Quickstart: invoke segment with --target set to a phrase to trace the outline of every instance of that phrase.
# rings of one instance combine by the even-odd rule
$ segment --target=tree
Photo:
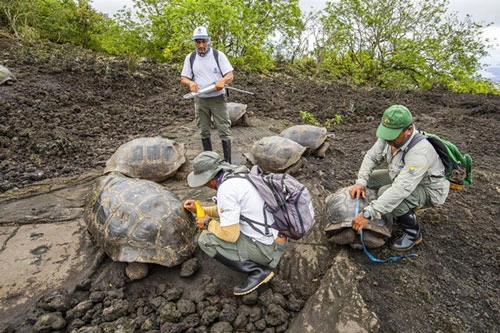
[[[5,0],[0,3],[0,18],[1,20],[15,36],[18,40],[22,39],[22,31],[19,30],[27,26],[29,21],[33,16],[31,13],[31,8],[36,4],[36,0]]]
[[[356,82],[369,82],[386,87],[417,88],[428,88],[437,83],[441,83],[460,91],[471,87],[459,87],[458,82],[468,82],[476,77],[481,65],[479,60],[487,54],[487,46],[481,38],[483,26],[470,20],[459,21],[456,14],[446,15],[449,0],[340,0],[335,3],[328,3],[321,20],[335,48],[330,47],[329,52],[333,61],[330,65],[338,68],[343,75],[353,77]]]
[[[100,34],[99,28],[104,19],[103,15],[96,12],[90,5],[89,0],[79,0],[76,2],[72,0],[43,0],[39,1],[29,0],[9,0],[0,4],[0,8],[4,18],[8,25],[10,31],[20,40],[33,39],[43,39],[61,43],[68,42],[88,48],[95,49],[99,49],[99,38],[96,37]]]
[[[151,57],[163,61],[167,60],[178,63],[183,61],[185,56],[194,48],[191,40],[192,32],[196,26],[205,25],[209,29],[213,46],[220,49],[231,57],[232,65],[262,70],[266,70],[272,67],[273,61],[272,54],[273,46],[270,38],[277,33],[291,39],[300,25],[300,10],[298,6],[298,0],[266,0],[262,1],[246,0],[182,0],[175,1],[153,0],[135,0],[136,18],[136,24],[144,28],[143,33]],[[135,24],[127,19],[126,24],[130,26]]]

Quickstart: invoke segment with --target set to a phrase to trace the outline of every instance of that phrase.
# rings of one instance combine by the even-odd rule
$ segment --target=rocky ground
[[[301,123],[300,111],[309,112],[322,126],[330,119],[343,119],[340,124],[333,125],[328,129],[335,137],[325,159],[310,158],[297,178],[317,190],[316,209],[320,212],[326,195],[354,182],[363,154],[375,140],[375,130],[383,110],[393,104],[404,104],[413,112],[417,126],[455,142],[460,149],[471,154],[474,161],[473,184],[460,191],[453,191],[444,206],[420,213],[425,241],[414,250],[418,257],[389,263],[373,263],[362,251],[347,249],[348,256],[364,274],[356,282],[367,308],[378,316],[381,332],[495,332],[500,325],[500,229],[498,221],[500,198],[499,149],[500,97],[491,95],[456,94],[438,87],[426,92],[402,91],[356,87],[304,78],[297,74],[272,73],[263,76],[236,71],[233,86],[254,92],[254,96],[231,92],[230,101],[245,103],[254,114],[251,127],[235,129],[233,133],[235,161],[244,162],[241,153],[265,132],[278,132],[286,126]],[[65,45],[22,45],[0,35],[0,61],[16,75],[17,83],[0,87],[0,190],[3,198],[10,197],[36,183],[102,171],[106,161],[120,145],[134,138],[145,136],[162,136],[185,142],[190,158],[201,149],[194,124],[192,102],[180,97],[187,92],[179,83],[179,67],[140,60],[137,72],[131,74],[123,61]],[[99,332],[116,330],[117,324],[137,331],[192,332],[229,332],[234,330],[282,332],[318,286],[316,282],[332,263],[331,258],[342,249],[332,244],[330,256],[322,257],[322,270],[301,290],[291,289],[286,268],[281,266],[270,287],[246,297],[236,298],[224,294],[232,282],[219,275],[198,277],[204,292],[187,300],[181,296],[183,289],[164,282],[165,268],[153,266],[151,279],[132,283],[123,276],[123,264],[111,262],[104,257],[98,261],[96,272],[78,285],[70,296],[60,291],[50,291],[32,303],[34,310],[2,315],[1,331],[18,332],[39,328],[37,321],[43,314],[50,313],[48,321],[65,325],[60,331]],[[394,254],[385,246],[371,251],[375,256],[385,258]],[[2,238],[1,251],[5,251],[9,239]],[[17,223],[0,215],[13,228]],[[221,149],[214,132],[215,149]],[[109,283],[115,284],[113,289],[105,288]],[[329,221],[319,221],[322,227]]]

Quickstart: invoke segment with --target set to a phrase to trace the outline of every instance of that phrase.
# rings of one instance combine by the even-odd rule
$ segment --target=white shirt
[[[193,67],[191,72],[190,57],[191,53],[188,54],[185,59],[183,69],[180,75],[190,78],[194,76],[194,80],[198,85],[198,91],[214,83],[221,78],[227,73],[233,71],[233,68],[225,54],[218,50],[218,57],[220,68],[218,67],[213,54],[213,47],[207,53],[203,58],[197,54],[193,63]],[[204,98],[217,96],[225,93],[225,89],[204,94],[198,96]]]
[[[228,226],[240,223],[240,232],[251,238],[264,244],[269,245],[273,243],[278,234],[278,230],[269,228],[269,232],[271,232],[273,236],[265,236],[255,230],[246,222],[240,219],[240,214],[256,222],[264,223],[264,201],[253,185],[246,179],[236,177],[225,180],[219,187],[217,191],[217,206],[221,227]],[[274,219],[271,213],[265,211],[267,218],[267,222],[269,226],[273,224]],[[265,234],[265,227],[257,224],[252,224],[256,227]]]

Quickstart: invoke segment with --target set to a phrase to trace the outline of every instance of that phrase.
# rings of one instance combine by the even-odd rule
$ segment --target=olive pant
[[[228,111],[227,109],[226,96],[223,94],[218,96],[205,98],[194,97],[195,107],[195,119],[197,127],[200,129],[201,139],[205,139],[210,138],[212,121],[212,117],[215,126],[218,131],[218,134],[221,140],[231,140],[231,123]]]
[[[273,268],[277,267],[279,261],[287,246],[287,242],[281,244],[275,243],[268,245],[253,240],[247,236],[241,233],[238,239],[234,244],[220,239],[211,232],[206,231],[201,233],[198,239],[198,245],[205,253],[211,257],[215,256],[217,252],[228,259],[234,261],[244,261],[249,260],[256,263]]]
[[[396,217],[402,216],[412,209],[419,207],[427,207],[431,206],[430,199],[425,190],[423,186],[418,185],[414,191],[406,198],[394,209],[392,213]],[[392,181],[390,177],[387,169],[383,169],[379,170],[374,170],[370,176],[368,182],[367,187],[376,190],[379,198],[386,190],[392,186]]]

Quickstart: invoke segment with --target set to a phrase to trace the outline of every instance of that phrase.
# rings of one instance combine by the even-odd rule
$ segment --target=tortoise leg
[[[301,168],[305,167],[307,163],[307,159],[305,157],[301,157],[297,162],[286,169],[285,168],[284,173],[289,173],[287,174],[293,175],[297,173]]]
[[[176,172],[173,177],[176,180],[181,181],[185,180],[187,176],[192,170],[192,166],[190,161],[186,160],[186,162],[180,166],[178,170]]]
[[[351,244],[354,240],[355,238],[355,234],[353,229],[351,228],[344,228],[343,230],[337,233],[332,234],[328,239],[329,241],[339,245]]]
[[[149,269],[147,264],[143,263],[135,262],[130,262],[132,263],[128,263],[127,268],[126,266],[125,272],[128,278],[133,281],[142,279],[146,277]]]
[[[367,248],[376,248],[380,247],[385,244],[385,242],[384,238],[377,234],[369,231],[370,230],[365,230],[363,234],[363,241]]]
[[[315,155],[320,158],[325,158],[326,156],[326,152],[328,149],[330,145],[329,143],[325,141],[320,147],[316,150]]]
[[[250,127],[249,123],[248,122],[248,115],[246,112],[242,117],[240,121],[241,121],[241,126],[246,127]]]

